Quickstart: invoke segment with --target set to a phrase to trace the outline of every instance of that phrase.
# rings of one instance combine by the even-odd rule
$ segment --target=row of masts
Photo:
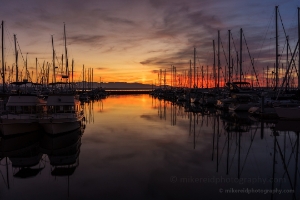
[[[204,65],[201,66],[201,77],[199,74],[199,67],[196,67],[196,48],[194,48],[193,55],[194,53],[193,59],[193,63],[191,59],[189,62],[190,67],[189,70],[184,70],[184,73],[180,74],[176,74],[176,67],[172,65],[170,73],[171,86],[180,87],[182,86],[192,88],[199,88],[199,76],[202,84],[201,88],[205,88],[212,87],[219,88],[221,84],[220,73],[221,67],[220,56],[221,52],[220,49],[221,45],[220,32],[219,30],[218,33],[217,52],[214,50],[216,49],[215,44],[215,40],[213,40],[213,53],[214,51],[213,60],[213,69],[210,71],[208,65],[206,65],[206,70]],[[227,70],[225,65],[224,83],[234,81],[233,74],[234,76],[233,69],[234,64],[233,59],[230,53],[231,52],[230,39],[232,37],[230,29],[228,32],[229,43],[228,47],[229,55],[230,60],[225,57],[227,65],[230,66]],[[236,73],[236,79],[234,80],[242,82],[246,78],[243,74],[242,65],[243,35],[243,29],[240,29],[240,54],[236,53],[237,58],[236,59],[238,69],[239,73],[239,77]],[[159,85],[161,85],[162,73],[161,69],[158,76],[159,78]],[[166,70],[164,73],[164,85],[166,85]],[[179,84],[183,82],[189,84]],[[205,84],[204,79],[207,79]],[[182,81],[182,79],[183,78],[186,80]],[[191,69],[193,64],[193,70]],[[212,79],[214,81],[208,81]],[[228,75],[226,74],[228,70]]]
[[[213,40],[213,64],[212,69],[207,65],[205,70],[204,64],[201,67],[201,77],[198,71],[199,67],[196,67],[196,48],[194,48],[194,52],[193,63],[190,59],[189,64],[190,66],[188,70],[183,70],[179,72],[174,65],[171,65],[171,69],[169,73],[169,86],[174,87],[199,88],[216,88],[219,89],[227,82],[237,81],[241,82],[250,80],[252,86],[269,88],[271,87],[276,90],[285,87],[285,89],[296,87],[299,91],[300,87],[300,46],[298,41],[297,42],[294,52],[292,52],[289,42],[289,37],[286,35],[286,68],[284,69],[283,62],[280,70],[279,62],[280,54],[279,55],[278,28],[278,6],[275,6],[275,17],[275,57],[274,70],[271,70],[269,66],[263,69],[263,78],[258,79],[258,75],[254,65],[254,58],[251,56],[242,27],[239,32],[240,37],[239,42],[239,52],[236,48],[234,42],[233,44],[235,51],[233,56],[232,53],[232,46],[231,46],[233,39],[231,30],[228,30],[228,55],[226,57],[220,35],[220,30],[218,30],[217,41],[217,51],[216,48],[215,40]],[[245,44],[247,48],[246,52],[249,56],[250,62],[250,73],[246,73],[243,64],[243,44]],[[166,87],[167,83],[167,69],[163,70],[160,70],[158,76],[158,85]],[[222,70],[221,61],[221,46],[225,57],[224,71]],[[300,38],[300,8],[298,8],[298,39]],[[294,58],[298,50],[298,68],[296,68],[296,64]],[[293,76],[293,70],[296,71],[297,77]],[[201,87],[199,84],[199,76],[201,81]],[[221,74],[223,78],[221,81]],[[163,85],[161,84],[163,79]],[[281,86],[279,85],[281,81]]]
[[[64,38],[63,36],[64,44],[64,53],[61,57],[61,70],[62,71],[58,72],[58,68],[55,61],[58,60],[57,57],[54,46],[54,42],[53,35],[51,36],[52,50],[52,63],[43,61],[42,66],[39,66],[38,58],[35,59],[35,69],[36,79],[34,85],[41,85],[46,86],[59,84],[71,85],[73,89],[74,83],[74,59],[72,59],[71,71],[70,73],[69,66],[68,53],[67,46],[66,29],[64,23]],[[33,82],[32,78],[33,76],[33,70],[30,78],[30,73],[28,69],[27,60],[27,55],[26,53],[25,68],[25,75],[20,72],[18,63],[19,55],[17,38],[14,33],[15,63],[11,66],[13,67],[6,66],[4,55],[4,20],[1,24],[2,34],[2,68],[1,72],[2,84],[2,90],[4,93],[7,89],[6,87],[7,83],[13,83],[17,84]],[[82,88],[83,90],[92,88],[93,74],[93,68],[88,68],[87,74],[83,64],[82,79]],[[61,75],[61,80],[57,81],[58,76],[59,72]],[[50,76],[51,68],[52,66],[52,76]],[[52,77],[52,83],[49,82]],[[8,77],[5,76],[8,72]],[[12,77],[15,75],[15,78]],[[59,63],[59,61],[56,62]]]

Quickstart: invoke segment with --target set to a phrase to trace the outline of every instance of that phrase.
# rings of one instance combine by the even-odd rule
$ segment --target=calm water
[[[12,138],[2,138],[0,145],[1,154],[0,179],[0,199],[157,199],[292,199],[300,199],[298,162],[299,137],[295,133],[298,123],[276,122],[262,123],[251,119],[245,114],[237,114],[217,112],[210,110],[197,114],[186,112],[185,108],[162,100],[154,99],[147,95],[113,96],[101,101],[85,104],[86,128],[56,137],[52,137],[38,133],[33,133]],[[37,161],[36,165],[29,168],[19,167]]]

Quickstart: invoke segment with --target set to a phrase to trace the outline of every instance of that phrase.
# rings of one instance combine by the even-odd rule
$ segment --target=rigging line
[[[221,44],[224,56],[226,61],[226,65],[228,66],[228,62],[227,59],[223,45],[221,38],[220,40]]]
[[[234,48],[236,53],[238,53],[238,49],[237,51],[236,47],[232,33],[231,31],[231,36]]]
[[[221,152],[220,159],[217,161],[220,163],[224,150],[226,146],[226,143],[228,135],[227,133],[227,137],[226,135],[224,146]],[[229,138],[228,137],[228,139],[229,139]]]
[[[262,49],[266,40],[266,37],[267,39],[269,28],[270,30],[271,22],[272,22],[275,15],[274,11],[273,13],[272,11],[272,16],[271,17],[266,31],[265,34],[261,47],[258,54],[258,57],[259,59],[262,52]]]
[[[243,172],[246,162],[248,156],[253,143],[255,136],[257,132],[257,128],[254,133],[254,135],[252,139],[251,137],[251,142],[247,152],[246,155],[244,162],[242,166],[241,173]]]
[[[228,65],[227,59],[224,51],[223,45],[220,37],[220,41],[222,45],[222,47],[226,61],[227,65]],[[223,79],[225,77],[225,73],[224,73],[222,68],[220,64],[220,70],[223,76]]]
[[[287,40],[285,40],[285,42],[283,46],[282,51],[280,55],[281,55],[284,53],[285,47],[286,45],[289,46],[287,43]],[[279,66],[281,63],[280,64],[282,57],[283,56],[280,56],[278,63]]]
[[[8,187],[8,185],[5,180],[5,178],[1,170],[0,171],[1,175],[3,179],[6,186]]]
[[[282,27],[283,27],[284,35],[285,33],[285,38],[287,38],[287,36],[284,26],[281,16],[280,11],[279,13],[279,9],[278,11],[279,15]],[[292,53],[290,45],[287,45],[289,48],[290,55],[292,55]],[[294,62],[295,66],[296,65],[294,60],[291,61]],[[297,68],[296,71],[296,72],[298,76]]]
[[[255,164],[257,172],[261,177],[260,169],[259,171],[260,167],[258,166],[260,166],[257,161],[256,155],[255,154],[251,155],[253,156],[253,159],[256,165]],[[253,166],[253,168],[254,168],[254,167]]]
[[[288,132],[290,144],[292,147],[292,153],[296,152],[295,151],[295,147],[296,143],[295,142],[294,146],[290,135]],[[296,156],[293,157],[296,159]]]
[[[8,50],[7,52],[6,50],[5,52],[6,56],[13,55],[8,53],[8,52],[9,51],[10,52],[15,52],[13,50],[12,37],[11,39],[9,31],[5,29],[6,31],[5,32],[9,42],[8,41],[9,46],[8,44],[9,48],[6,49]]]
[[[56,54],[55,53],[55,57],[57,61],[58,65],[58,66],[62,66],[61,61],[60,63],[60,58],[59,60]]]
[[[245,37],[244,32],[242,33],[244,38],[244,39],[247,49],[250,59],[253,70],[255,75],[258,86],[259,88],[260,86],[257,73],[256,72],[254,66],[254,58],[252,59],[249,48],[248,49],[248,45]]]
[[[238,51],[237,51],[235,43],[233,37],[232,32],[230,32],[233,44],[236,55],[238,55]],[[235,72],[238,73],[238,69],[236,68],[235,67]],[[234,62],[232,63],[235,63],[235,60],[233,60]],[[237,58],[238,60],[238,57]]]
[[[277,140],[276,141],[276,142],[279,152],[280,155],[282,160],[284,159],[282,158],[284,158],[279,144]],[[295,189],[293,186],[289,173],[287,173],[288,179],[290,183],[290,185],[292,189]],[[288,170],[286,165],[285,162],[283,162],[285,171],[287,172],[287,170]]]
[[[237,144],[233,155],[229,169],[229,172],[232,167],[235,156],[238,148],[237,149],[238,145]],[[233,143],[232,141],[230,148],[232,147]]]
[[[292,156],[294,153],[294,149],[296,145],[296,143],[295,143],[292,148],[292,151],[287,162],[287,167],[288,167],[291,161]],[[287,172],[287,170],[283,173],[282,177],[284,177]],[[298,174],[299,176],[299,169],[298,171],[297,169]],[[296,168],[298,169],[298,167]]]
[[[225,66],[228,66],[229,69],[229,66],[225,51],[223,45],[221,38],[220,39],[220,40],[223,52],[225,58],[226,64]],[[224,74],[222,70],[223,78],[225,78],[226,80],[227,76],[226,78],[227,72],[226,74],[226,69],[225,67],[225,71]],[[228,59],[230,59],[229,57]]]
[[[269,148],[270,148],[267,140],[265,136],[264,139],[264,140],[266,144],[266,149],[269,150]],[[266,134],[266,133],[265,132],[265,134]]]
[[[296,72],[296,75],[299,76],[298,73],[298,71],[296,67],[294,66],[296,66],[294,58],[292,61],[294,65],[293,66],[292,68],[294,68]],[[298,50],[297,52],[296,59],[298,55]],[[291,53],[291,55],[292,55],[292,54]],[[298,57],[298,59],[299,59],[299,58]]]
[[[21,54],[24,64],[25,62],[25,60],[22,53],[18,40],[16,41],[17,43]]]
[[[276,100],[277,100],[280,94],[281,90],[282,89],[285,82],[286,81],[289,70],[292,63],[293,62],[290,62],[288,67],[286,71],[284,79],[278,93]],[[299,41],[298,41],[291,59],[293,60],[294,58],[295,53],[296,53],[297,48],[299,44]]]

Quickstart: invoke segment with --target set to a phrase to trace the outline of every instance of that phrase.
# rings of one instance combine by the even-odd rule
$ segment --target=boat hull
[[[232,105],[229,106],[229,110],[236,111],[249,111],[249,109],[253,107],[257,107],[261,104],[257,103],[250,103],[246,104],[242,104]]]
[[[2,121],[0,125],[1,134],[4,136],[10,136],[14,135],[27,133],[32,132],[39,130],[39,124],[37,120],[25,119],[2,119]]]
[[[300,108],[298,107],[286,108],[288,107],[275,107],[275,110],[279,118],[291,120],[299,120],[300,118]]]
[[[54,119],[50,118],[46,119],[41,119],[39,122],[42,128],[46,133],[55,135],[58,134],[69,132],[80,128],[82,123],[82,117],[81,117],[74,119],[70,118],[62,119]]]

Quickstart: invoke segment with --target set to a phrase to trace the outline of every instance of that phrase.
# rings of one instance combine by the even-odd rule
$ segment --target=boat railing
[[[37,119],[38,117],[38,115],[36,114],[16,114],[8,113],[8,112],[4,114],[0,117],[3,119]]]
[[[51,118],[77,118],[84,115],[83,114],[82,112],[76,112],[74,113],[42,113],[40,116],[40,118],[46,118],[44,119]]]

